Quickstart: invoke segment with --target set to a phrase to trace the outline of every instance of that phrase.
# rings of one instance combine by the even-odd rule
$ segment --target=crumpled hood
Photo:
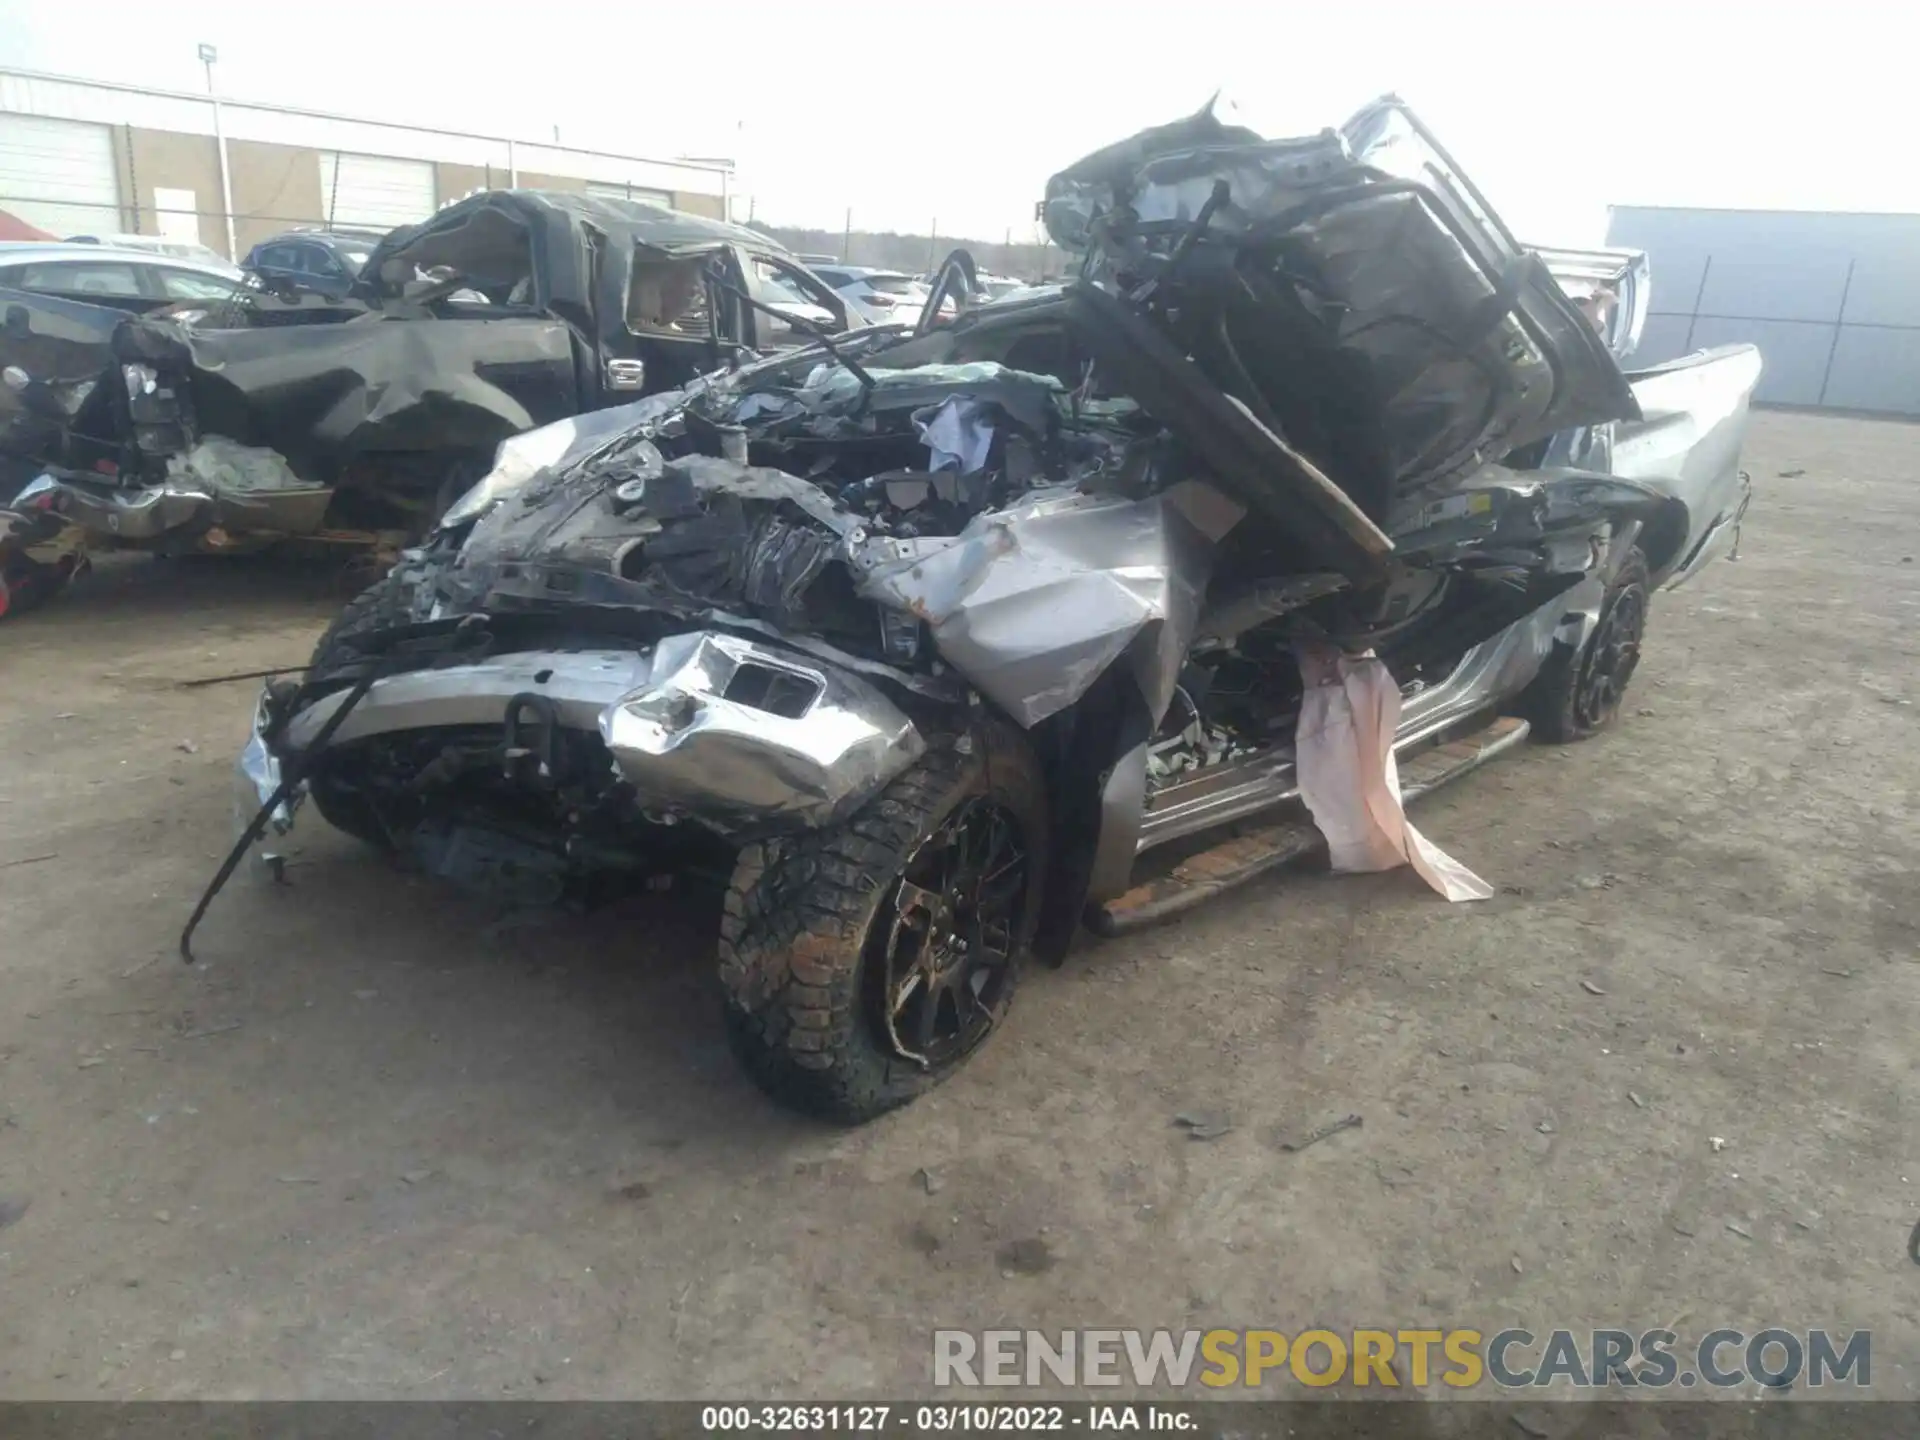
[[[1210,378],[1327,470],[1376,521],[1407,491],[1443,483],[1559,430],[1639,415],[1628,381],[1600,338],[1535,255],[1524,249],[1406,105],[1389,96],[1316,136],[1274,140],[1222,122],[1208,110],[1107,146],[1051,177],[1043,209],[1049,233],[1061,246],[1084,253],[1088,279],[1156,306]]]

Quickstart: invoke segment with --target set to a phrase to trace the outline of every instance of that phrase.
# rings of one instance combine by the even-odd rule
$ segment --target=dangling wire
[[[214,899],[228,882],[248,851],[264,834],[274,813],[288,798],[305,778],[310,758],[319,754],[333,735],[382,675],[384,666],[370,665],[302,753],[284,767],[281,781],[244,830],[198,901],[179,939],[179,953],[185,963],[194,963],[191,945],[192,937]]]

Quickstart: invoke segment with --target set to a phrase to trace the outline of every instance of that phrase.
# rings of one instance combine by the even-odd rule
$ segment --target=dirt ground
[[[1920,1393],[1920,1275],[1904,1251],[1920,1202],[1914,1018],[1920,999],[1920,427],[1772,414],[1757,416],[1748,461],[1758,490],[1741,557],[1657,601],[1646,658],[1618,732],[1570,749],[1529,748],[1424,805],[1422,827],[1501,888],[1489,903],[1450,907],[1399,875],[1284,878],[1028,977],[1007,1028],[953,1084],[874,1126],[838,1133],[768,1105],[729,1061],[711,982],[711,908],[667,894],[588,917],[502,925],[498,911],[390,869],[304,813],[289,888],[238,882],[213,910],[191,969],[174,958],[173,937],[232,834],[232,771],[254,687],[178,688],[180,679],[300,661],[342,594],[325,579],[236,564],[114,564],[43,613],[7,620],[0,641],[0,1391],[3,1397],[845,1397],[926,1392],[932,1327],[1503,1325],[1871,1328],[1876,1393]],[[1234,1130],[1197,1143],[1171,1123],[1193,1107],[1226,1110]],[[1296,1154],[1277,1140],[1353,1111],[1365,1124]]]

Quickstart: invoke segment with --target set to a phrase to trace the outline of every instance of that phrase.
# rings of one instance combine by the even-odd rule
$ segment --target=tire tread
[[[883,1054],[869,1035],[860,989],[864,942],[889,880],[946,813],[979,786],[980,760],[958,752],[950,740],[938,743],[871,802],[842,823],[779,841],[754,842],[741,849],[722,913],[717,957],[729,1042],[750,1077],[773,1098],[811,1115],[856,1124],[905,1103],[936,1083],[959,1063],[930,1074],[908,1060]],[[991,754],[993,777],[995,794],[1038,796],[1042,779],[1023,736],[989,738]],[[1032,854],[1044,856],[1044,833],[1026,837]],[[1016,966],[1032,927],[1029,922],[1014,953]]]

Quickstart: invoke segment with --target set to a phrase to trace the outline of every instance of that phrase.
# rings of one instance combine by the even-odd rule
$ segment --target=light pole
[[[237,260],[238,255],[227,145],[225,139],[220,101],[214,85],[213,68],[218,58],[217,47],[203,42],[198,45],[198,56],[205,70],[208,93],[211,101],[221,187],[221,197],[227,244],[227,255],[230,260]]]

